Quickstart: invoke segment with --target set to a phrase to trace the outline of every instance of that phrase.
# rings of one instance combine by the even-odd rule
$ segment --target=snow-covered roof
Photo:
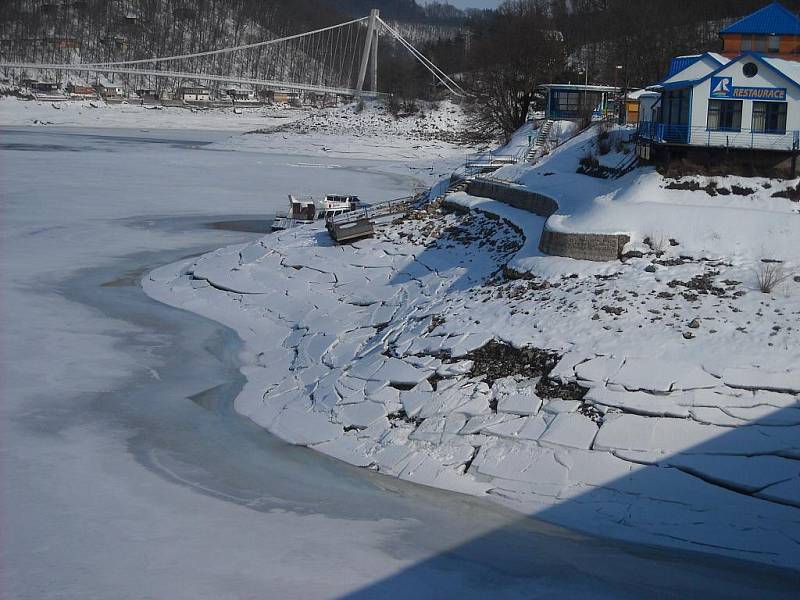
[[[707,52],[699,55],[692,55],[675,57],[672,61],[670,67],[667,77],[658,84],[658,86],[665,87],[675,87],[688,85],[705,77],[707,73],[715,71],[730,62],[729,59],[716,53]]]
[[[694,64],[701,59],[702,55],[700,53],[695,55],[677,56],[671,60],[669,69],[666,77],[669,78],[690,66]]]
[[[800,65],[797,61],[761,56],[761,60],[771,66],[798,85],[800,85]]]
[[[720,34],[749,34],[772,35],[800,35],[800,18],[778,2],[774,2],[737,21],[720,31]]]
[[[726,64],[731,60],[719,53],[713,52],[706,52],[705,54],[709,56],[721,64]]]
[[[645,89],[637,90],[627,93],[627,99],[632,100],[637,100],[644,96],[645,97],[659,96],[659,93],[657,92]]]

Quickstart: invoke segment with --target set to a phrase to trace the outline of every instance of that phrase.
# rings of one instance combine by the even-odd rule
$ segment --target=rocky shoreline
[[[144,286],[157,299],[193,310],[232,326],[243,336],[254,359],[245,370],[253,392],[237,401],[237,409],[276,435],[350,463],[413,482],[488,497],[525,513],[602,535],[708,551],[795,568],[800,535],[800,502],[797,498],[800,420],[798,372],[792,370],[788,347],[795,334],[790,323],[800,309],[791,302],[769,313],[783,325],[762,324],[765,336],[753,335],[746,348],[721,356],[713,350],[738,335],[738,323],[765,314],[766,299],[713,291],[737,288],[720,280],[742,281],[734,266],[687,263],[659,264],[655,274],[647,270],[653,257],[631,257],[600,272],[507,278],[503,269],[525,244],[519,230],[485,211],[457,213],[433,202],[379,229],[376,238],[345,246],[333,246],[323,230],[313,227],[294,229],[153,272]],[[687,321],[685,302],[702,325],[691,340],[682,335]],[[753,365],[753,359],[772,359],[770,371]],[[691,298],[669,291],[683,287]],[[663,263],[672,257],[668,251],[657,258]]]

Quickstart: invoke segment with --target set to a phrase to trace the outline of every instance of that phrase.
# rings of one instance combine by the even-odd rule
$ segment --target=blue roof
[[[669,78],[681,71],[692,65],[701,59],[702,55],[694,55],[692,56],[684,56],[674,57],[671,61],[669,69],[665,79]]]
[[[756,52],[744,52],[728,62],[724,64],[720,63],[719,67],[704,75],[693,80],[683,80],[667,83],[662,82],[651,87],[666,90],[694,87],[703,82],[716,75],[731,65],[745,58],[751,58],[763,64],[769,69],[778,74],[788,82],[800,89],[800,62],[784,59],[766,57]]]
[[[678,73],[707,57],[719,65],[727,64],[727,60],[712,53],[706,52],[706,53],[695,55],[690,55],[674,57],[671,61],[668,73],[659,83],[660,84],[669,79]]]
[[[793,35],[800,35],[800,18],[777,2],[774,2],[737,21],[720,31],[720,34]]]

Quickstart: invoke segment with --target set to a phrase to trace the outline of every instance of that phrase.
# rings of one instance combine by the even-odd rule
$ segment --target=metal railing
[[[750,129],[730,130],[710,130],[703,126],[696,127],[685,125],[668,124],[655,122],[639,122],[639,139],[656,143],[666,143],[725,148],[743,148],[792,151],[800,149],[800,130],[791,130],[783,132],[763,132]]]
[[[489,166],[508,164],[513,164],[519,161],[519,157],[527,148],[512,153],[495,151],[488,151],[469,154],[466,155],[465,165],[470,166],[480,166],[484,165]]]
[[[327,219],[327,225],[339,226],[364,219],[372,219],[399,213],[404,211],[419,197],[415,195],[370,205],[346,212]]]

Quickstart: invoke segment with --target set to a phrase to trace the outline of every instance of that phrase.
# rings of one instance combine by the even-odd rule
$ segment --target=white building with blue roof
[[[640,111],[640,155],[648,159],[652,151],[667,149],[673,157],[689,153],[692,149],[713,148],[760,155],[759,162],[764,162],[764,153],[776,153],[771,160],[791,156],[793,174],[797,163],[795,156],[800,148],[800,62],[748,50],[732,58],[711,52],[698,55],[675,57],[666,78],[648,89],[659,92],[660,96],[643,102]]]

